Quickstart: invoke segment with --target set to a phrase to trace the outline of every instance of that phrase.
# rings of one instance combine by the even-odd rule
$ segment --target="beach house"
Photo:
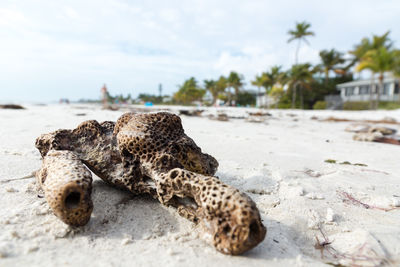
[[[376,77],[374,80],[368,79],[362,79],[344,83],[339,84],[336,86],[340,93],[341,98],[343,102],[356,101],[369,101],[372,97],[372,100],[376,99],[379,86],[379,81]],[[399,78],[394,76],[390,73],[384,76],[383,87],[380,97],[380,101],[399,101]]]

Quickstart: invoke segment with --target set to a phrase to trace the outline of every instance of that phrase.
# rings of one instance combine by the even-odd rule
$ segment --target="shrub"
[[[289,95],[290,94],[284,94],[279,98],[279,102],[277,104],[277,108],[282,109],[290,109],[291,107],[291,99]]]
[[[318,101],[313,105],[313,109],[316,110],[321,110],[326,109],[327,103],[324,101]]]
[[[370,109],[370,102],[358,101],[354,102],[347,102],[343,103],[343,110],[366,110]]]
[[[384,109],[389,110],[400,109],[400,102],[380,102],[378,106],[378,109]]]
[[[241,106],[254,105],[256,104],[256,97],[252,94],[248,92],[239,92],[239,95],[238,93],[236,104]]]

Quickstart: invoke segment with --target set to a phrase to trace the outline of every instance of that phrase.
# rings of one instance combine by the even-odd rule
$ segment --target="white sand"
[[[350,122],[321,122],[309,119],[315,115],[321,118],[333,115],[342,118],[367,119],[381,119],[387,116],[400,120],[400,111],[361,112],[293,111],[271,110],[273,116],[265,123],[249,123],[240,118],[226,122],[214,121],[204,117],[182,117],[184,129],[203,150],[216,158],[220,165],[217,175],[224,181],[246,192],[256,202],[268,231],[266,239],[259,246],[242,256],[227,256],[219,253],[199,238],[197,230],[190,222],[178,216],[174,209],[161,206],[157,201],[144,197],[133,197],[128,193],[106,186],[99,178],[95,178],[93,189],[94,210],[89,224],[78,230],[72,230],[54,216],[43,198],[38,198],[33,178],[3,183],[8,179],[26,176],[39,168],[41,163],[40,155],[34,146],[35,138],[41,134],[63,128],[74,128],[81,122],[88,119],[105,120],[116,120],[124,111],[103,111],[97,106],[70,105],[66,106],[27,106],[28,110],[0,110],[0,182],[0,266],[189,266],[320,266],[336,260],[328,253],[334,249],[343,256],[339,263],[350,265],[352,261],[342,258],[352,256],[357,264],[371,266],[379,264],[384,259],[390,259],[393,265],[400,265],[400,209],[385,212],[343,202],[338,192],[343,191],[368,204],[386,208],[400,204],[400,146],[352,141],[352,133],[343,131]],[[318,227],[322,228],[332,242],[330,251],[325,250],[321,259],[321,250],[315,248],[316,241],[315,236],[321,237]],[[326,159],[366,164],[368,167],[325,163]],[[248,109],[232,109],[225,109],[230,115],[245,116]],[[210,109],[205,113],[215,113],[216,109]],[[398,130],[400,125],[390,125]],[[369,257],[367,261],[361,261],[363,257]],[[84,112],[86,116],[75,116]]]

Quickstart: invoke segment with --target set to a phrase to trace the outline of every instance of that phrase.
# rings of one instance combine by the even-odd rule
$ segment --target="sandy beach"
[[[256,203],[268,232],[265,240],[255,248],[241,256],[229,256],[221,254],[199,237],[199,231],[194,224],[179,216],[173,208],[164,207],[157,201],[145,196],[138,196],[110,187],[94,175],[92,199],[94,208],[89,224],[80,228],[71,228],[54,216],[42,195],[36,191],[35,178],[29,176],[41,167],[41,157],[33,143],[40,134],[63,128],[72,129],[83,121],[91,119],[100,121],[117,120],[128,108],[116,111],[102,110],[100,106],[74,104],[41,106],[25,105],[26,110],[0,110],[0,162],[0,266],[189,266],[323,266],[329,263],[339,263],[346,266],[398,266],[400,262],[400,146],[379,143],[354,141],[352,132],[344,131],[353,122],[333,122],[321,121],[331,116],[355,120],[380,120],[390,117],[400,122],[400,111],[335,111],[267,110],[271,114],[261,123],[248,122],[244,118],[259,109],[233,108],[220,109],[232,118],[227,121],[209,120],[208,115],[218,113],[215,108],[206,108],[201,117],[181,116],[185,131],[202,149],[219,160],[219,168],[216,174],[221,180],[248,194]],[[383,125],[400,131],[400,124]],[[170,112],[178,113],[179,107],[167,106]],[[160,109],[157,105],[148,109]]]

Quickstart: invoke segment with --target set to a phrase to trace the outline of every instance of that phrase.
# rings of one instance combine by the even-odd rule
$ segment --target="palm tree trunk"
[[[400,102],[400,89],[399,87],[398,96],[399,94],[398,99],[399,97],[398,101]],[[398,80],[398,85],[400,88],[400,77]]]
[[[293,109],[295,108],[296,94],[297,87],[297,83],[295,83],[292,90],[293,90],[292,93],[292,101],[291,108]]]
[[[303,90],[302,86],[300,86],[299,91],[300,95],[301,109],[304,109],[304,105],[303,94]]]
[[[235,95],[235,106],[237,106],[238,99],[239,97],[239,88],[234,87]]]
[[[374,73],[372,73],[371,76],[371,82],[370,86],[369,95],[370,109],[374,109],[373,95],[372,91],[374,86]]]
[[[217,95],[212,95],[213,99],[212,101],[212,105],[210,106],[214,106],[212,107],[216,106]]]
[[[298,42],[296,50],[295,59],[295,65],[299,64],[298,63],[298,53],[300,48],[301,40],[302,39],[298,39]]]
[[[382,71],[379,76],[379,87],[377,95],[376,104],[376,109],[378,109],[379,105],[381,92],[383,92],[383,81],[384,77]]]
[[[229,87],[227,87],[228,91],[228,106],[231,106],[232,99],[231,88]]]
[[[329,86],[328,85],[329,73],[329,69],[327,68],[326,67],[324,71],[325,73],[325,87]]]

